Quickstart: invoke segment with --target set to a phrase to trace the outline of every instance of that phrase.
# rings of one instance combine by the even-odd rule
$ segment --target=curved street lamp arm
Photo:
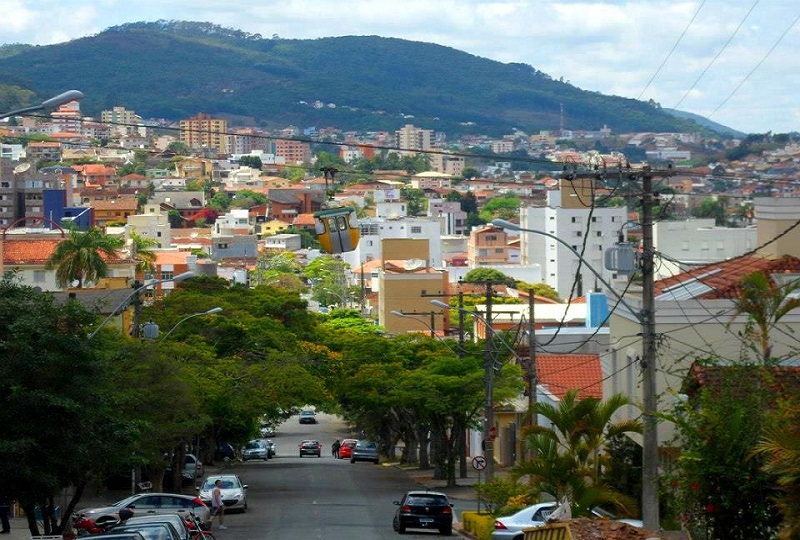
[[[557,236],[541,231],[531,229],[523,228],[518,225],[503,219],[494,219],[491,223],[497,227],[517,231],[538,234],[548,237],[555,240],[560,243],[576,256],[606,287],[632,315],[636,318],[637,322],[642,323],[642,316],[640,312],[635,309],[620,295],[615,290],[602,276],[599,272],[574,249],[566,242]]]
[[[159,341],[163,341],[180,325],[187,320],[198,316],[214,314],[224,310],[220,307],[216,307],[207,311],[193,314],[185,317],[176,323]]]
[[[44,101],[41,104],[24,108],[15,110],[0,114],[0,119],[6,118],[12,116],[24,114],[49,108],[53,108],[69,102],[82,99],[85,95],[83,93],[77,90],[69,90]]]
[[[132,291],[102,322],[99,326],[88,335],[88,339],[92,339],[98,332],[102,328],[117,314],[119,310],[123,308],[130,300],[143,290],[158,284],[172,281],[175,282],[184,280],[194,276],[194,272],[188,271],[173,277],[174,278],[153,281],[139,287]]]

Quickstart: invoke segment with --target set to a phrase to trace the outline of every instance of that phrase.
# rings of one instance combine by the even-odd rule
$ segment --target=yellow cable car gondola
[[[360,231],[355,209],[347,207],[338,207],[323,210],[314,213],[315,225],[318,238],[322,250],[328,253],[337,254],[354,250],[358,245],[360,238]]]

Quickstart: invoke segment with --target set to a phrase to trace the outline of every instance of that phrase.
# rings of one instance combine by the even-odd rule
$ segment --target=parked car
[[[408,491],[401,500],[393,502],[398,506],[393,521],[393,529],[400,534],[404,534],[408,528],[423,529],[438,529],[442,535],[452,535],[453,516],[452,505],[449,501],[447,495],[443,493],[430,491]]]
[[[299,456],[302,457],[305,455],[310,455],[318,457],[321,457],[321,451],[322,447],[321,443],[317,440],[305,440],[300,443],[299,448]]]
[[[275,436],[275,431],[274,427],[270,424],[262,424],[260,428],[260,430],[261,436],[266,438]]]
[[[247,492],[248,485],[243,484],[239,476],[234,474],[223,474],[221,475],[211,475],[207,477],[199,489],[199,497],[207,506],[211,506],[213,488],[214,489],[216,480],[221,480],[221,493],[223,504],[225,505],[226,511],[236,509],[243,512],[247,510]]]
[[[75,514],[79,517],[83,517],[91,520],[98,524],[106,522],[119,520],[119,511],[125,508],[133,510],[134,517],[149,514],[177,514],[183,516],[193,513],[199,518],[204,525],[211,526],[211,513],[209,508],[198,496],[183,495],[171,493],[139,493],[126,498],[105,507],[89,508],[81,510]]]
[[[201,478],[204,476],[205,472],[203,463],[193,454],[187,453],[185,455],[184,476],[191,478]]]
[[[558,506],[556,502],[544,502],[532,505],[510,516],[498,517],[495,521],[494,530],[491,536],[492,540],[524,540],[523,530],[528,528],[544,526]],[[591,512],[593,516],[618,521],[640,528],[644,525],[640,520],[620,518],[609,512],[600,508],[594,508]]]
[[[180,535],[173,525],[165,522],[137,523],[129,524],[127,521],[112,528],[108,532],[115,534],[134,532],[138,532],[143,536],[145,540],[181,540]]]
[[[256,439],[248,442],[245,447],[242,458],[245,461],[256,459],[264,460],[268,460],[270,456],[269,454],[269,450],[265,441],[260,439]]]
[[[185,519],[181,516],[176,514],[152,514],[150,515],[138,516],[132,517],[125,521],[123,525],[131,525],[155,523],[167,523],[172,525],[177,530],[180,540],[191,540],[191,533],[188,527],[187,527]]]
[[[557,502],[545,502],[532,505],[521,510],[512,515],[508,516],[498,517],[495,521],[494,530],[491,535],[492,540],[523,540],[524,536],[523,530],[529,528],[542,526],[546,524],[548,519],[557,507]]]
[[[353,449],[358,441],[357,439],[344,439],[341,443],[339,450],[339,455],[340,459],[350,459]]]
[[[140,532],[136,531],[129,531],[125,532],[115,533],[109,532],[92,535],[92,539],[107,540],[145,540],[145,538]]]
[[[350,462],[354,463],[358,461],[369,461],[375,464],[379,464],[380,460],[379,459],[377,444],[370,441],[358,441],[351,451]]]
[[[299,419],[299,424],[317,424],[316,414],[314,411],[308,410],[304,410],[300,412]]]

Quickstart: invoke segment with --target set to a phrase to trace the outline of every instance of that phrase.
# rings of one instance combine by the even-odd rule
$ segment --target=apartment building
[[[278,139],[275,145],[275,157],[284,159],[285,163],[295,164],[299,164],[310,161],[312,156],[310,144],[298,141],[285,139]]]
[[[520,235],[521,265],[541,264],[544,282],[556,290],[561,297],[580,296],[592,291],[607,291],[603,281],[609,283],[616,278],[616,273],[605,269],[604,261],[605,251],[616,243],[620,234],[627,235],[624,226],[627,221],[627,211],[626,207],[610,208],[592,208],[591,186],[579,186],[562,179],[559,190],[547,191],[547,207],[523,207],[520,211],[520,224],[522,228],[545,233],[551,236],[523,231]],[[582,261],[574,252],[582,253]],[[598,278],[595,272],[603,279]]]
[[[395,132],[395,143],[398,148],[404,150],[412,150],[423,151],[431,149],[433,137],[433,130],[417,128],[409,123]]]
[[[215,119],[206,114],[198,114],[197,116],[180,121],[180,141],[192,148],[200,148],[205,147],[213,149],[221,154],[225,154],[229,153],[228,146],[227,121],[223,119]]]
[[[409,217],[397,219],[390,219],[375,217],[368,217],[359,220],[361,238],[356,249],[350,252],[343,253],[342,257],[351,267],[355,268],[366,262],[386,259],[386,255],[381,251],[382,241],[392,239],[426,240],[430,249],[425,257],[415,257],[425,259],[427,266],[438,268],[442,266],[442,249],[440,227],[438,222],[430,219]]]
[[[463,156],[459,156],[442,153],[432,153],[434,154],[429,154],[431,166],[431,170],[439,173],[443,173],[458,177],[462,176],[465,166],[465,159]]]
[[[509,261],[507,233],[502,229],[488,224],[488,226],[478,227],[471,231],[468,244],[468,264],[470,268],[474,268],[484,266],[492,266],[505,264]]]

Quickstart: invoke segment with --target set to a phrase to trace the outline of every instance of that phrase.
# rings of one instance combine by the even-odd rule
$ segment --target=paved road
[[[227,530],[215,530],[218,540],[256,540],[321,539],[330,540],[377,539],[396,539],[400,536],[393,531],[391,525],[396,507],[392,501],[399,499],[404,491],[418,488],[406,472],[392,466],[384,466],[363,462],[353,464],[345,460],[335,460],[330,455],[330,444],[337,438],[341,439],[349,435],[344,425],[334,417],[319,415],[319,423],[315,425],[298,425],[296,416],[281,426],[273,439],[279,447],[277,457],[267,462],[235,463],[231,467],[248,486],[249,510],[243,514],[231,514],[226,517]],[[316,437],[323,445],[323,458],[299,457],[298,446],[301,440]],[[419,534],[409,532],[404,538],[430,538],[439,534],[422,530]],[[456,501],[456,516],[460,510]]]

